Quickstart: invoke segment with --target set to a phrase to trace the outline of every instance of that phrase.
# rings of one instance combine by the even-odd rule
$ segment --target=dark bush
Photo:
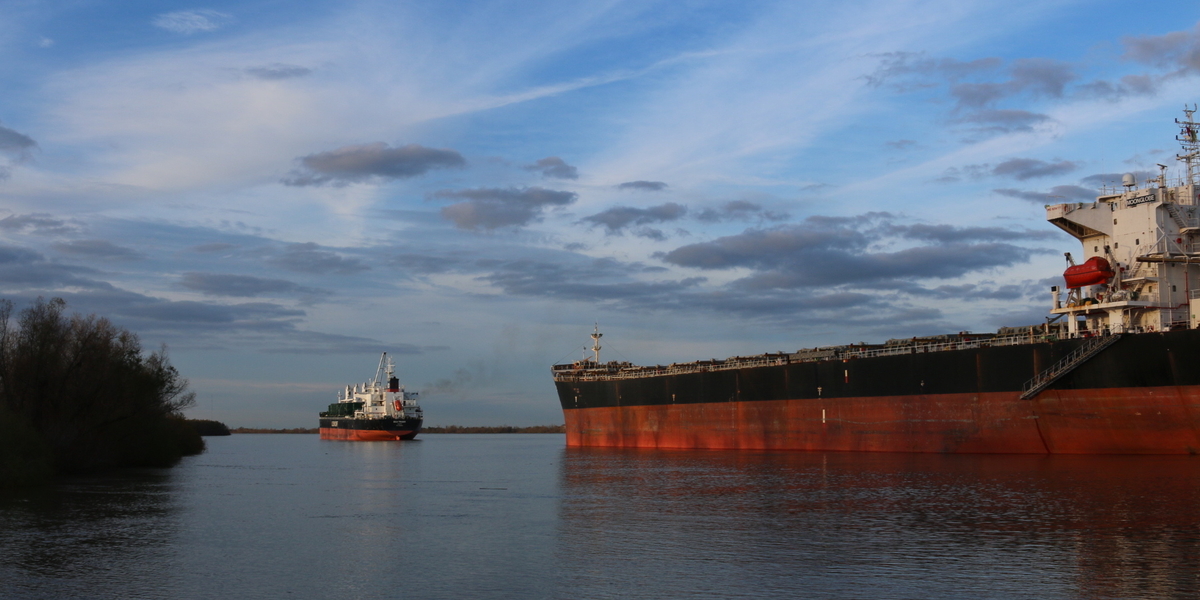
[[[23,487],[48,481],[53,474],[53,463],[51,451],[38,432],[22,417],[13,413],[0,404],[0,489],[8,488]]]
[[[186,391],[187,383],[169,363],[165,349],[145,355],[135,334],[95,316],[63,315],[67,303],[57,298],[47,301],[39,299],[13,319],[11,302],[0,300],[0,404],[11,416],[11,427],[26,427],[37,435],[56,473],[74,473],[117,466],[170,466],[186,455],[203,452],[203,442],[192,428],[184,424],[180,411],[194,403],[194,395]],[[29,437],[29,449],[38,444]]]
[[[192,427],[200,436],[228,436],[232,433],[224,423],[215,420],[187,419],[186,423]]]

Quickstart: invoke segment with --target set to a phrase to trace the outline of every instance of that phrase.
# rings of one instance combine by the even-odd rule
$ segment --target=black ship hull
[[[1029,382],[1047,369],[1064,363],[1087,339],[950,350],[865,357],[839,357],[797,362],[784,354],[776,358],[777,363],[744,368],[702,367],[688,373],[605,378],[559,376],[555,382],[566,420],[568,445],[645,447],[1035,453],[1200,453],[1200,329],[1171,332],[1128,334],[1070,369],[1035,394],[1027,395]]]

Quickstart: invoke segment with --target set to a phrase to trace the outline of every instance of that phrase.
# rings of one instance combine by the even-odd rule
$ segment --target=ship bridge
[[[1200,327],[1200,235],[1200,187],[1197,183],[1196,160],[1200,157],[1199,126],[1193,119],[1194,105],[1179,124],[1181,133],[1177,138],[1185,151],[1176,157],[1185,165],[1186,173],[1174,179],[1168,178],[1167,165],[1159,165],[1160,175],[1139,183],[1131,173],[1124,176],[1120,187],[1105,187],[1094,202],[1047,205],[1047,220],[1080,241],[1083,251],[1077,256],[1066,253],[1068,266],[1064,274],[1065,285],[1052,287],[1053,307],[1050,313],[1066,318],[1070,336]]]

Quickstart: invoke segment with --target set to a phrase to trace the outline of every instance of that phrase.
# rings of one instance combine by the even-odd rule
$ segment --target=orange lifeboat
[[[1069,266],[1064,273],[1067,288],[1072,289],[1093,285],[1105,284],[1115,275],[1110,263],[1103,257],[1092,257],[1082,264]]]

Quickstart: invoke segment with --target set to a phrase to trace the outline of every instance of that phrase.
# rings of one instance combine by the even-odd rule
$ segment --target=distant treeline
[[[464,426],[451,425],[447,426],[422,427],[422,433],[565,433],[565,425],[550,425],[523,427],[505,426]]]
[[[255,428],[238,427],[229,431],[234,434],[259,433],[284,434],[316,434],[320,432],[317,428],[304,428],[282,429]]]
[[[182,416],[182,411],[193,404],[195,395],[187,391],[187,382],[168,361],[165,349],[145,355],[135,334],[95,316],[65,315],[66,302],[58,298],[47,301],[40,298],[13,318],[13,303],[0,299],[0,488],[42,482],[57,474],[71,474],[115,467],[166,467],[176,464],[182,456],[198,454],[204,450],[204,441]]]

